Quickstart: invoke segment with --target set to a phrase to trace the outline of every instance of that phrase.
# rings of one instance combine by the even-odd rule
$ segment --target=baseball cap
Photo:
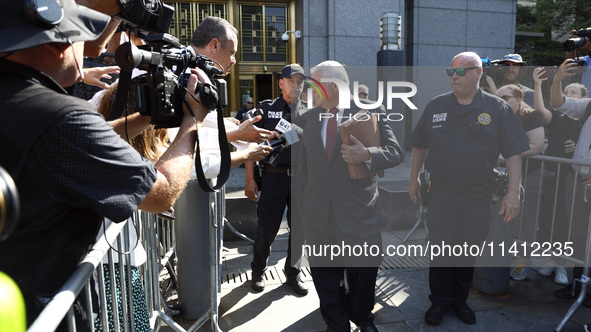
[[[294,64],[289,64],[291,65],[286,65],[282,70],[281,78],[289,78],[293,75],[296,74],[300,74],[304,76],[305,78],[305,74],[303,69],[300,65]]]
[[[0,41],[0,53],[30,48],[49,43],[68,43],[68,37],[71,42],[90,41],[97,39],[105,29],[110,20],[109,16],[76,4],[74,0],[55,0],[31,1],[41,15],[25,14],[24,0],[0,0]],[[30,16],[37,17],[48,14],[55,14],[59,18],[63,8],[63,18],[55,26],[34,21]]]
[[[522,59],[521,55],[517,54],[507,54],[499,61],[500,63],[507,62],[511,62],[520,64],[524,66],[528,64],[524,61]]]

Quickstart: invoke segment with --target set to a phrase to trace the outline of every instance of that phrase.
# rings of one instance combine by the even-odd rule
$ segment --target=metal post
[[[197,181],[190,181],[183,193],[176,202],[175,213],[178,222],[175,227],[177,241],[176,245],[178,282],[178,289],[179,305],[181,309],[181,317],[190,320],[196,320],[203,315],[209,312],[211,306],[209,289],[213,286],[210,282],[210,251],[214,249],[210,247],[210,235],[209,231],[210,215],[210,194],[202,190]]]

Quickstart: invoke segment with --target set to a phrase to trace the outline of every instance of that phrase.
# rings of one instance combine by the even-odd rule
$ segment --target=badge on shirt
[[[483,125],[486,125],[490,124],[491,120],[491,116],[487,113],[483,113],[478,116],[478,122]]]
[[[447,117],[447,113],[438,113],[440,114],[435,114],[434,113],[432,122],[434,123],[441,122],[445,122]]]
[[[277,112],[269,111],[268,113],[268,117],[272,119],[281,119],[282,117],[282,113],[281,111]]]

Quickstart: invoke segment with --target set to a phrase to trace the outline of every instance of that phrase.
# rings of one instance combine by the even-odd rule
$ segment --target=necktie
[[[334,108],[329,111],[333,116],[328,119],[326,135],[326,151],[328,160],[331,160],[332,154],[336,140],[337,132],[337,115],[338,109]]]

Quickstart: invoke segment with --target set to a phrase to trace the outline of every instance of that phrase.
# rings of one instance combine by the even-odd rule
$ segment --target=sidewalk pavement
[[[419,260],[402,263],[387,258],[380,268],[376,285],[375,323],[380,331],[553,331],[575,300],[561,300],[554,297],[553,292],[562,286],[554,284],[551,277],[541,277],[533,268],[525,281],[511,281],[509,294],[504,296],[489,296],[472,290],[467,303],[476,311],[477,323],[473,325],[465,325],[452,313],[448,314],[440,326],[429,326],[424,321],[424,314],[429,307],[428,262]],[[285,283],[283,268],[287,245],[287,226],[284,219],[269,260],[269,268],[265,274],[266,289],[258,294],[250,288],[252,247],[247,241],[226,241],[223,259],[221,302],[219,309],[219,326],[222,331],[248,332],[297,331],[324,331],[326,327],[319,310],[319,301],[308,268],[303,269],[303,279],[310,289],[308,296],[299,296]],[[562,331],[583,331],[583,325],[591,321],[591,308],[580,307]],[[228,196],[240,196],[243,189],[244,168],[234,168],[227,186]],[[396,172],[391,173],[387,185],[399,190],[406,190],[409,165],[408,161]],[[384,245],[401,243],[408,230],[383,230]],[[419,228],[412,235],[407,243],[416,244],[424,243],[426,234],[424,228]],[[212,331],[209,322],[197,331]],[[190,326],[192,322],[180,322],[184,326]],[[572,268],[567,268],[568,274],[572,277]],[[352,331],[357,330],[352,323]]]

